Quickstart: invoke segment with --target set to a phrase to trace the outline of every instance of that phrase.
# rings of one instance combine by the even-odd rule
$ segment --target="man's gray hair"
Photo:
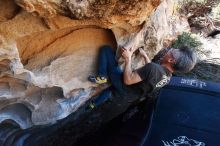
[[[191,71],[194,67],[197,61],[197,57],[195,51],[193,51],[193,49],[186,47],[188,46],[183,46],[179,48],[176,48],[180,51],[180,55],[176,58],[175,57],[176,61],[176,62],[173,66],[174,70],[177,72],[186,72],[184,73]]]

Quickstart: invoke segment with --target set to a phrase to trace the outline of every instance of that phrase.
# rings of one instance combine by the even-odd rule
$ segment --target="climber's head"
[[[193,69],[196,63],[196,56],[195,52],[191,49],[187,47],[183,46],[185,47],[176,48],[178,49],[171,48],[161,60],[160,63],[161,65],[166,67],[167,68],[172,72],[188,72]]]

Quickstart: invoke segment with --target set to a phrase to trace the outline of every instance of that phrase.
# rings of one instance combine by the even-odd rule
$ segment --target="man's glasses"
[[[167,53],[168,54],[169,53],[175,61],[175,63],[179,55],[179,53],[176,53],[179,51],[177,50],[178,49],[170,48]]]

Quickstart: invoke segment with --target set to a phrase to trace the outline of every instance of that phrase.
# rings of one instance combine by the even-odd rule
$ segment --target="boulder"
[[[0,110],[12,104],[20,103],[30,109],[31,115],[31,124],[22,127],[28,128],[37,125],[42,125],[54,123],[58,120],[62,119],[75,112],[93,96],[102,92],[97,86],[87,81],[87,77],[92,74],[96,74],[97,66],[97,57],[99,48],[103,45],[109,45],[114,49],[119,51],[121,46],[134,49],[143,46],[151,59],[162,47],[166,47],[173,38],[181,32],[189,29],[187,20],[174,11],[176,3],[172,0],[103,0],[10,0],[0,0],[0,101],[1,99]],[[138,68],[143,65],[143,61],[139,55],[134,55],[132,65],[134,69]],[[110,120],[125,110],[129,106],[125,103],[120,112],[112,112],[115,114],[109,114],[107,119]],[[120,63],[123,68],[123,59],[118,55],[117,57]],[[0,119],[4,115],[0,113]]]

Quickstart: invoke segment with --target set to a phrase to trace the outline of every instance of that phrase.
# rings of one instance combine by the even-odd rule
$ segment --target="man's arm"
[[[122,56],[125,60],[125,69],[123,75],[123,79],[125,84],[128,85],[134,84],[139,82],[142,81],[142,80],[138,73],[136,72],[138,71],[132,71],[131,66],[131,57],[133,52],[130,50],[122,48],[123,51]]]

